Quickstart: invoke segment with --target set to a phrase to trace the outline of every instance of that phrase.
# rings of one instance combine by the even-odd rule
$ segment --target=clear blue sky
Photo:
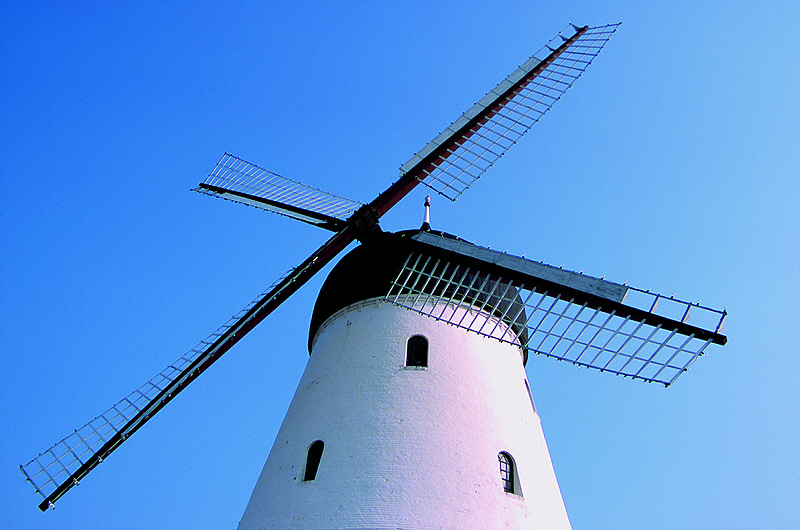
[[[568,512],[575,528],[800,528],[800,410],[797,299],[800,288],[800,8],[796,2],[629,2],[425,2],[279,3],[165,2],[16,2],[0,1],[0,305],[3,341],[0,350],[0,519],[4,528],[223,528],[237,524],[304,367],[309,317],[322,277],[310,283],[45,514],[17,467],[91,419],[188,350],[324,241],[328,234],[291,220],[189,192],[226,151],[297,180],[361,201],[371,200],[397,177],[398,167],[569,22],[593,25],[624,22],[605,50],[562,101],[456,204],[434,197],[433,226],[484,245],[727,309],[729,345],[713,348],[669,389],[533,357],[527,368]],[[382,222],[386,230],[419,226],[425,190],[418,190]]]

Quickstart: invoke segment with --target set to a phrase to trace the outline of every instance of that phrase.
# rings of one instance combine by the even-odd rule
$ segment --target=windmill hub
[[[350,218],[348,221],[354,228],[356,232],[356,238],[360,241],[364,242],[369,240],[377,234],[382,232],[379,223],[380,215],[372,205],[368,204],[358,209]]]

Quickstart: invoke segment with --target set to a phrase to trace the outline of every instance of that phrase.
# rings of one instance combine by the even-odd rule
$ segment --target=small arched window
[[[311,481],[315,480],[324,448],[324,444],[321,440],[317,440],[308,448],[306,465],[304,475],[304,481]]]
[[[498,455],[501,481],[505,492],[514,494],[521,495],[521,491],[519,484],[515,463],[511,455],[505,452],[500,452]]]
[[[427,367],[428,361],[428,341],[424,336],[418,335],[410,337],[407,343],[407,351],[406,366],[413,367]]]

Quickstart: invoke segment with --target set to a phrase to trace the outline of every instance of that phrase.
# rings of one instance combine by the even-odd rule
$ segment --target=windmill
[[[385,291],[379,296],[383,307],[402,308],[405,313],[514,348],[621,375],[670,385],[711,343],[725,344],[725,337],[720,334],[724,312],[485,249],[430,229],[388,235],[380,230],[378,219],[421,182],[454,201],[551,107],[598,54],[618,25],[589,28],[570,26],[502,82],[402,167],[400,179],[366,205],[309,188],[226,154],[196,191],[283,214],[333,232],[333,236],[296,268],[292,269],[227,323],[140,388],[24,466],[22,472],[42,496],[41,509],[49,508],[182,390],[353,241],[393,256],[374,283]],[[312,342],[323,328],[331,329],[330,318],[347,306],[363,302],[363,294],[334,292],[332,286],[321,299],[312,321]],[[514,479],[509,462],[499,461],[512,490]],[[321,307],[320,303],[332,301],[343,307]],[[332,449],[329,444],[320,453],[326,457]]]

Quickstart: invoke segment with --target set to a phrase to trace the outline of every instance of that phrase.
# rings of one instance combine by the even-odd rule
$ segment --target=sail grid
[[[261,208],[285,215],[295,216],[281,210],[266,205],[270,203],[303,211],[310,212],[342,220],[347,218],[363,204],[326,192],[276,174],[226,152],[201,186],[196,191]],[[242,197],[251,197],[264,202],[242,201]],[[239,199],[229,197],[219,192],[233,192]]]
[[[592,28],[569,26],[559,34],[400,168],[401,175],[414,171],[418,179],[445,197],[454,200],[467,189],[537,122],[581,75],[599,53],[620,23]]]
[[[41,509],[52,507],[53,503],[70,488],[75,485],[153,414],[176,394],[197,371],[223,337],[230,334],[231,330],[242,322],[255,307],[286,278],[295,271],[294,267],[286,272],[283,276],[209,336],[144,384],[107,410],[48,449],[20,468],[26,478],[43,498]]]
[[[534,353],[632,378],[671,385],[713,341],[724,344],[725,337],[720,334],[726,312],[628,287],[629,297],[636,299],[636,305],[618,303],[596,297],[587,297],[551,286],[540,286],[533,282],[505,279],[497,272],[487,272],[413,250],[384,299],[395,304],[473,332],[520,346]],[[709,324],[702,328],[687,324],[691,312],[696,319]],[[487,313],[497,318],[486,320],[478,316]]]

